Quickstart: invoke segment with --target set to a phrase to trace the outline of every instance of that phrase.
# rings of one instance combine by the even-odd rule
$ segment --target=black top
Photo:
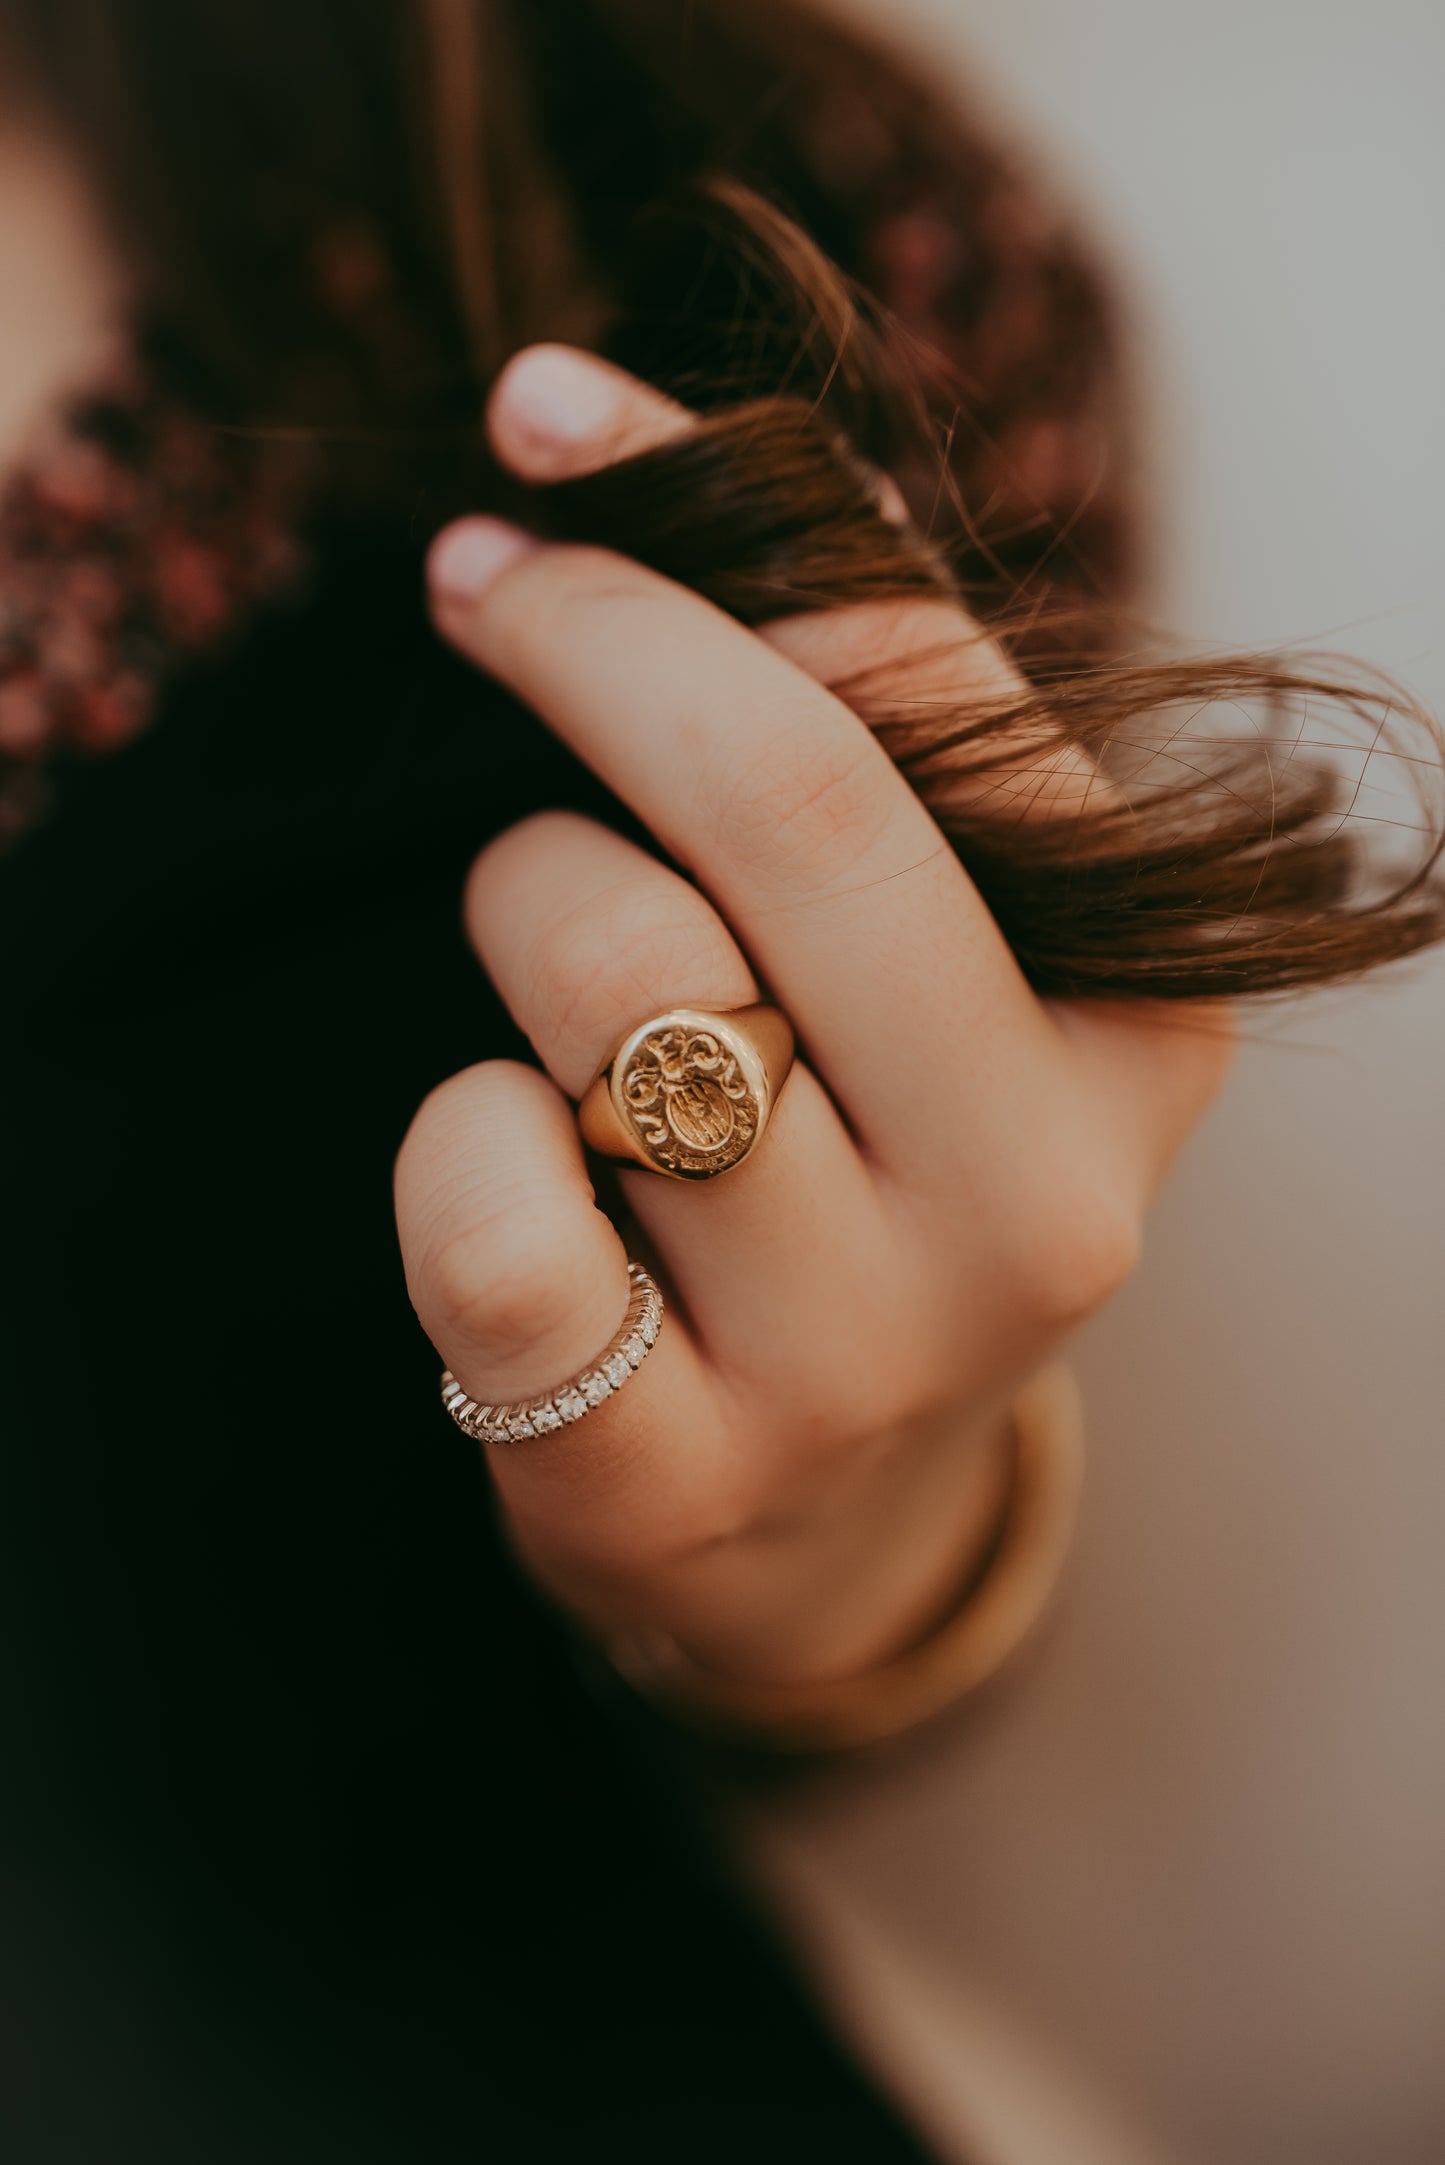
[[[0,1784],[0,2149],[9,2165],[512,2165],[512,2161],[914,2160],[923,2155],[833,2043],[770,1937],[713,1863],[688,1786],[588,1681],[566,1633],[511,1566],[494,1526],[484,1465],[436,1401],[438,1363],[407,1306],[390,1211],[391,1159],[426,1089],[472,1059],[521,1049],[461,936],[458,899],[466,864],[491,832],[544,802],[606,808],[602,793],[542,729],[441,650],[422,619],[416,561],[358,545],[315,596],[178,691],[149,737],[70,778],[51,817],[0,866],[0,1011],[4,1152],[0,1326],[0,1669],[6,1759]]]

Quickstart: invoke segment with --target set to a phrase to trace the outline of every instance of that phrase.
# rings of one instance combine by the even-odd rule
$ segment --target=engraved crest
[[[620,1078],[621,1096],[639,1143],[657,1166],[670,1172],[705,1176],[721,1171],[740,1161],[758,1136],[759,1105],[735,1055],[718,1032],[674,1023],[649,1033],[634,1049]]]
[[[665,1101],[667,1120],[678,1140],[686,1147],[711,1153],[723,1148],[732,1132],[735,1118],[733,1107],[717,1083],[707,1078],[698,1078],[671,1091]]]

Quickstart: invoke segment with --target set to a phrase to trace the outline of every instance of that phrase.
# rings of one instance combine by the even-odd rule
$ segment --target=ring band
[[[584,1094],[577,1113],[584,1142],[602,1156],[685,1181],[713,1178],[742,1164],[761,1139],[793,1060],[794,1034],[786,1016],[774,1006],[759,1004],[737,1009],[673,1008],[641,1022],[621,1041]]]
[[[482,1405],[470,1397],[448,1369],[442,1373],[441,1400],[460,1429],[474,1440],[496,1444],[514,1443],[555,1431],[580,1419],[624,1386],[656,1343],[665,1310],[661,1292],[648,1272],[634,1261],[628,1261],[629,1297],[622,1325],[594,1361],[547,1395],[502,1405]]]

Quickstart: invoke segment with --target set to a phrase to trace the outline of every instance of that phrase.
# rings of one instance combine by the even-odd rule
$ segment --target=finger
[[[836,1428],[857,1411],[839,1400],[859,1374],[858,1349],[880,1324],[879,1268],[890,1237],[877,1189],[840,1119],[810,1071],[799,1062],[789,1076],[760,1145],[743,1164],[716,1181],[684,1185],[641,1171],[623,1176],[629,1201],[679,1291],[708,1362],[755,1403],[766,1392],[776,1417]],[[468,884],[467,922],[480,957],[510,1010],[562,1087],[578,1097],[620,1038],[647,1016],[674,1005],[739,1006],[759,997],[746,962],[712,905],[688,882],[612,831],[570,814],[552,813],[526,820],[484,851]],[[895,1273],[888,1296],[901,1304],[902,1288]]]
[[[1065,1034],[1071,1080],[1087,1089],[1119,1162],[1120,1176],[1143,1207],[1153,1198],[1187,1137],[1221,1086],[1231,1063],[1235,1021],[1226,1002],[1177,1003],[1163,1013],[1159,1003],[1080,1000],[1045,1003]],[[762,635],[843,696],[866,721],[926,727],[934,715],[954,716],[976,701],[982,710],[1018,699],[1024,689],[1011,661],[959,611],[942,601],[862,605],[770,625]],[[1022,820],[1073,820],[1119,804],[1119,791],[1082,748],[1042,721],[1004,741],[985,736],[976,761],[962,747],[948,802],[960,810]]]
[[[488,399],[488,438],[499,459],[524,479],[542,484],[578,478],[693,433],[700,425],[697,416],[665,394],[597,356],[564,345],[544,344],[523,349],[505,366]],[[878,506],[891,523],[906,525],[910,514],[896,483],[881,473],[875,476]]]
[[[542,1392],[587,1362],[611,1334],[627,1302],[626,1260],[617,1234],[595,1202],[568,1105],[544,1079],[517,1064],[498,1060],[462,1072],[430,1095],[415,1118],[398,1158],[395,1186],[400,1237],[410,1293],[424,1327],[458,1377],[481,1402],[505,1402]]]
[[[957,726],[974,711],[980,724],[1026,699],[1029,687],[999,645],[956,604],[942,598],[853,604],[828,612],[784,618],[762,627],[760,636],[846,702],[871,727],[949,738],[954,747],[947,783],[936,773],[930,789],[930,806],[940,818],[950,811],[987,812],[1001,820],[1062,820],[1118,800],[1113,786],[1084,748],[1045,718],[1002,730],[982,727],[971,741]]]
[[[578,1099],[616,1043],[642,1019],[666,1005],[745,1006],[762,997],[751,969],[717,912],[696,888],[627,839],[591,820],[571,813],[544,811],[507,830],[482,852],[470,874],[464,903],[467,926],[487,973],[554,1078],[571,1097]]]
[[[1112,1135],[1122,1174],[1144,1205],[1155,1195],[1185,1140],[1224,1082],[1234,1055],[1235,1017],[1225,1002],[1078,1001],[1047,1001],[1073,1056],[1071,1074],[1091,1093],[1103,1131]],[[1018,699],[1026,689],[1009,659],[961,612],[940,601],[862,605],[815,616],[791,618],[765,628],[763,636],[843,696],[865,720],[927,726],[933,715],[953,715],[976,700],[983,710]],[[960,809],[1028,820],[1069,820],[1119,804],[1119,791],[1084,749],[1042,721],[1002,742],[987,736],[978,763],[961,754],[949,801]]]
[[[1234,1016],[1226,1002],[1110,1002],[1080,999],[1045,1003],[1065,1034],[1071,1084],[1086,1090],[1118,1163],[1120,1180],[1143,1208],[1153,1198],[1181,1147],[1229,1073],[1235,1034]],[[927,726],[933,715],[953,715],[976,700],[983,709],[1020,698],[1024,687],[1008,658],[961,613],[944,602],[924,601],[902,605],[862,604],[819,616],[788,619],[766,628],[762,635],[844,697],[866,720]],[[1003,742],[987,736],[978,762],[961,753],[949,801],[960,809],[1026,820],[1071,820],[1119,804],[1117,788],[1082,748],[1042,721]]]
[[[762,628],[761,636],[823,684],[838,688],[865,718],[926,718],[929,711],[952,712],[964,705],[1015,701],[1027,688],[1003,650],[956,602],[940,599],[866,604],[781,619]],[[699,420],[677,401],[597,356],[552,343],[526,348],[508,362],[490,396],[487,419],[490,441],[498,457],[524,479],[544,484],[589,474],[618,461],[677,441],[697,429]],[[960,775],[957,802],[973,801],[986,792],[1003,799],[1002,810],[1029,817],[1067,817],[1107,788],[1092,759],[1058,729],[1042,724],[1012,738],[1002,768],[990,757],[985,774]],[[894,523],[907,523],[907,509],[894,483],[877,476],[879,504]]]
[[[538,710],[700,880],[792,1016],[810,1055],[873,1153],[934,1184],[967,1129],[993,1131],[1034,1109],[1041,1053],[1054,1035],[1001,934],[934,824],[859,719],[809,677],[698,596],[629,561],[595,549],[529,547],[493,521],[464,522],[443,535],[432,556],[437,622],[451,640]],[[510,549],[489,571],[481,552]]]
[[[399,1153],[395,1178],[398,1229],[411,1299],[440,1357],[477,1402],[493,1405],[548,1393],[592,1362],[617,1329],[627,1302],[626,1257],[620,1238],[594,1200],[570,1106],[551,1083],[531,1069],[500,1060],[466,1070],[434,1091],[420,1109]],[[600,1549],[660,1538],[691,1493],[704,1500],[714,1485],[722,1445],[717,1395],[680,1316],[670,1308],[653,1351],[622,1390],[575,1425],[487,1454],[510,1511],[527,1524],[543,1523],[554,1543]]]
[[[488,438],[499,459],[524,479],[541,484],[576,478],[690,434],[699,423],[685,407],[628,373],[599,358],[559,344],[530,346],[511,358],[499,376],[487,403]]]

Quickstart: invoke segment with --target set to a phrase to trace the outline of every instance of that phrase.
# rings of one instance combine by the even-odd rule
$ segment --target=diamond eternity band
[[[622,1324],[599,1356],[584,1369],[546,1395],[503,1405],[483,1405],[470,1397],[448,1369],[441,1376],[441,1397],[454,1422],[472,1439],[495,1444],[516,1443],[560,1429],[579,1420],[622,1388],[655,1345],[663,1317],[663,1300],[655,1281],[641,1265],[628,1261],[629,1297]]]

